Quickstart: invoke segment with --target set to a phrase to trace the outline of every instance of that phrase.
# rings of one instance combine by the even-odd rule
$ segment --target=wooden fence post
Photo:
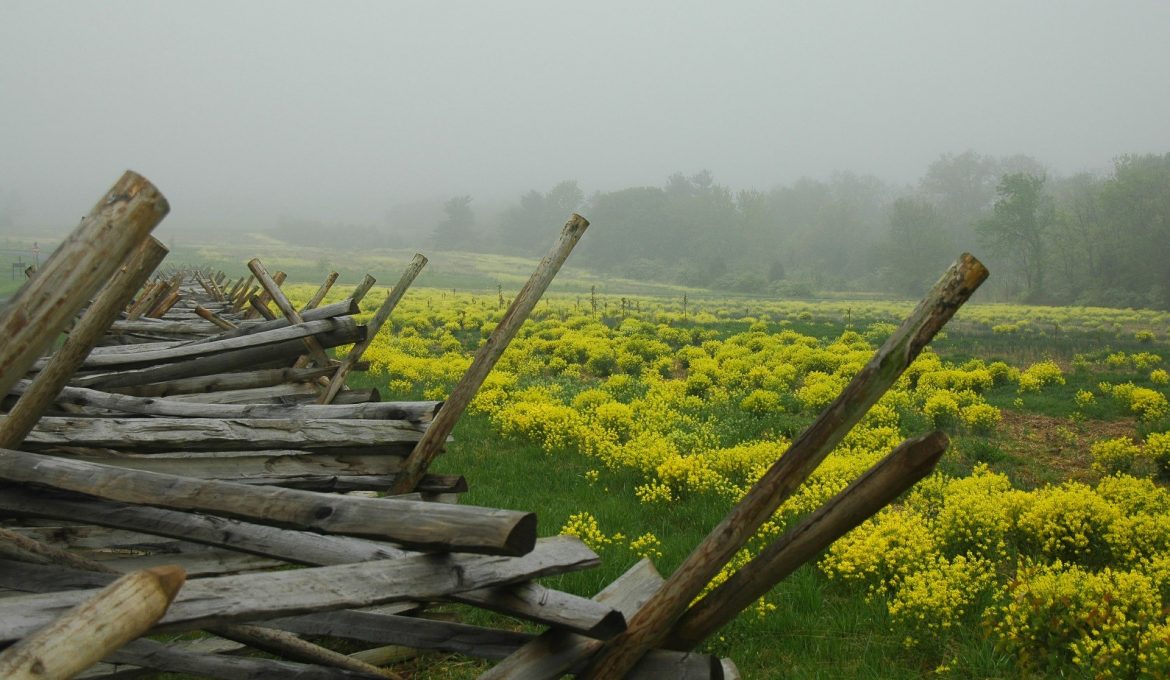
[[[95,345],[127,303],[167,254],[167,249],[155,238],[147,237],[123,268],[116,272],[81,318],[59,351],[54,354],[44,369],[37,374],[31,384],[5,418],[0,421],[0,448],[17,447],[35,426],[37,421],[77,370]]]
[[[324,299],[339,276],[338,272],[333,271],[328,274],[325,280],[311,298],[300,311],[302,313],[316,308]]]
[[[303,318],[291,304],[280,288],[278,283],[271,277],[258,259],[254,258],[247,263],[249,268],[264,288],[267,294],[276,304],[290,324],[303,324]],[[323,367],[330,365],[330,361],[323,348],[317,340],[311,336],[306,336],[304,341],[311,357],[316,364]]]
[[[559,241],[544,258],[475,357],[472,363],[406,461],[392,491],[394,495],[411,492],[443,445],[464,411],[498,360],[589,225],[588,220],[574,213],[563,227]]]
[[[631,619],[628,630],[608,642],[594,659],[584,678],[595,680],[623,677],[645,653],[663,639],[705,586],[809,475],[896,380],[949,319],[987,277],[987,269],[971,255],[963,253],[905,321],[841,393],[797,439],[673,573],[656,595]]]
[[[932,471],[949,443],[944,433],[937,432],[905,441],[846,488],[775,541],[725,581],[690,607],[678,622],[662,646],[688,652],[720,629],[786,577],[850,530],[881,509]]]
[[[18,290],[0,312],[0,336],[5,339],[0,349],[0,394],[5,394],[55,339],[95,291],[105,282],[170,210],[166,199],[148,180],[128,170],[47,260],[30,280]]]
[[[426,257],[417,252],[411,262],[376,313],[368,327],[366,339],[356,344],[338,367],[331,379],[325,392],[319,399],[318,404],[329,404],[343,387],[348,374],[359,361],[406,291],[428,261]]]
[[[164,566],[130,573],[120,578],[50,624],[25,638],[0,654],[0,677],[23,680],[72,677],[113,651],[149,630],[164,614],[185,581],[184,570],[177,566]]]

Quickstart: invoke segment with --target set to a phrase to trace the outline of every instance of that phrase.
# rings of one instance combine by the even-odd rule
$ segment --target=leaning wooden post
[[[369,323],[366,339],[356,344],[337,368],[325,392],[318,400],[318,404],[329,404],[343,387],[348,374],[359,361],[406,291],[429,260],[421,254],[416,254],[394,287]]]
[[[136,320],[146,315],[148,311],[158,304],[167,293],[170,285],[164,281],[158,280],[149,286],[139,297],[130,308],[127,313],[127,320]]]
[[[167,201],[148,180],[128,170],[46,261],[31,279],[16,292],[0,312],[0,337],[5,338],[0,350],[0,394],[5,394],[51,344],[96,290],[105,282],[170,210]]]
[[[237,328],[237,325],[223,318],[214,312],[200,305],[196,305],[194,309],[195,313],[202,318],[209,321],[221,329],[226,330],[232,330]]]
[[[278,288],[285,281],[286,275],[283,271],[278,271],[270,277],[270,281],[274,283]],[[259,296],[259,302],[261,307],[266,307],[270,297],[267,287],[263,289]],[[262,313],[254,309],[245,314],[245,319],[250,319]]]
[[[164,614],[185,581],[185,572],[181,567],[170,565],[133,572],[120,578],[50,624],[25,638],[0,654],[0,677],[24,680],[72,677],[130,641],[147,632]]]
[[[130,259],[109,281],[83,315],[61,348],[52,357],[0,424],[0,448],[13,448],[21,443],[81,364],[127,303],[167,254],[165,246],[154,237],[148,237]]]
[[[338,272],[334,272],[329,273],[325,280],[311,298],[300,311],[302,313],[316,308],[323,300],[339,276]]]
[[[239,277],[225,293],[226,298],[224,302],[234,302],[234,301],[239,290],[244,281],[244,277]]]
[[[284,315],[290,324],[300,324],[304,322],[300,314],[291,304],[280,288],[257,258],[254,258],[247,263],[249,268]],[[316,364],[323,367],[329,365],[330,361],[320,343],[313,336],[306,336],[304,341],[311,357]]]
[[[245,316],[245,320],[252,316],[259,316],[268,321],[276,320],[276,316],[268,309],[267,305],[262,296],[251,295],[248,301],[251,309]]]
[[[584,676],[588,680],[624,677],[637,661],[664,638],[705,586],[836,446],[895,381],[989,274],[984,265],[966,252],[948,270],[897,331],[885,343],[839,395],[797,439],[673,573],[661,590],[630,620],[628,629],[607,643]]]
[[[376,280],[373,276],[366,274],[363,279],[358,285],[349,297],[354,300],[355,304],[359,304],[364,297],[375,284]]]
[[[545,257],[516,297],[500,322],[477,353],[467,371],[453,390],[423,436],[404,463],[391,493],[398,494],[412,492],[481,385],[530,313],[589,225],[589,221],[574,212],[563,227],[559,241]]]
[[[729,578],[690,607],[678,622],[662,646],[670,649],[689,651],[699,645],[807,561],[812,559],[836,540],[884,507],[931,472],[948,446],[948,438],[941,432],[937,431],[904,442],[850,485],[771,544]]]
[[[239,288],[236,295],[232,298],[232,309],[238,312],[247,302],[248,298],[252,294],[253,288],[254,275],[250,274]]]
[[[182,297],[177,288],[174,288],[158,303],[155,306],[150,312],[145,315],[149,318],[160,318],[166,314]]]

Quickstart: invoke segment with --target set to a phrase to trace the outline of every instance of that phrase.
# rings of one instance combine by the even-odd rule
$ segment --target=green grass
[[[532,446],[498,439],[484,416],[465,415],[456,430],[454,443],[431,467],[438,472],[463,474],[471,483],[463,503],[538,512],[540,535],[554,535],[573,513],[589,510],[603,529],[621,528],[629,537],[651,531],[663,541],[663,557],[654,561],[662,574],[669,574],[729,509],[708,497],[695,497],[668,507],[640,506],[632,491],[637,481],[631,474],[607,474],[602,482],[590,483],[585,476],[591,465],[584,457],[570,453],[553,457]],[[882,609],[843,593],[830,592],[828,582],[814,570],[806,567],[777,587],[775,594],[784,614],[759,621],[749,613],[747,621],[735,623],[710,642],[709,651],[723,655],[732,654],[746,677],[842,677],[841,672],[858,677],[918,677],[917,671],[896,675],[861,671],[865,667],[878,670],[891,654],[901,654],[901,638],[885,629]],[[640,559],[623,548],[603,547],[601,567],[544,580],[547,585],[586,596],[593,595]],[[782,668],[800,671],[797,675],[775,673]]]

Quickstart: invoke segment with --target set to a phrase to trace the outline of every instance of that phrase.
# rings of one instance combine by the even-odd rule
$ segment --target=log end
[[[611,610],[585,633],[590,637],[599,640],[608,640],[627,629],[627,622],[623,614],[616,610]]]
[[[144,572],[154,579],[169,601],[173,601],[174,598],[184,584],[186,576],[185,570],[180,565],[164,565],[143,570]]]
[[[513,526],[504,543],[507,554],[517,556],[528,554],[535,548],[537,533],[537,517],[535,513],[523,513]]]

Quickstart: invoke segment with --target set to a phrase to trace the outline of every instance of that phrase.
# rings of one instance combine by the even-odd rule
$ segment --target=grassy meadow
[[[940,427],[952,440],[935,474],[802,568],[706,643],[709,651],[732,657],[748,678],[1089,677],[1164,677],[1170,670],[1170,631],[1165,616],[1170,590],[1170,449],[1167,360],[1170,314],[1147,311],[969,304],[736,559],[733,570],[907,438]],[[602,556],[604,566],[553,581],[556,586],[590,596],[645,555],[667,575],[869,358],[913,306],[911,302],[840,300],[813,302],[703,296],[687,290],[593,296],[571,272],[565,289],[546,296],[489,378],[434,469],[468,477],[467,503],[537,512],[542,534],[576,533]],[[367,354],[372,369],[353,381],[379,387],[385,399],[444,398],[504,312],[509,285],[476,289],[413,287]],[[403,666],[420,677],[473,678],[486,666],[473,660],[428,654]],[[362,305],[369,314],[383,296],[375,290]],[[315,285],[293,286],[293,295],[307,298]],[[476,623],[483,614],[456,611]]]

